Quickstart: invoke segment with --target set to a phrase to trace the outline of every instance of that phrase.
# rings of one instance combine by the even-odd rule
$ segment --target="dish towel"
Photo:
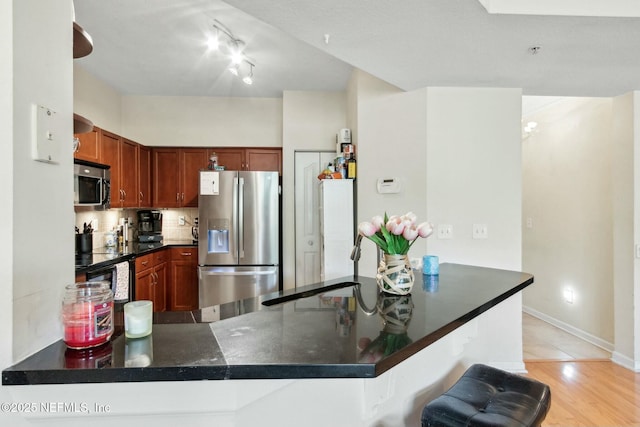
[[[123,301],[129,300],[129,262],[122,262],[117,264],[116,265],[116,288],[114,294],[114,300],[118,302]]]

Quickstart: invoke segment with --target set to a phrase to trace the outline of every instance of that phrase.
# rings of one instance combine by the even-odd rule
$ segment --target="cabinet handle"
[[[142,202],[144,199],[144,195],[142,191],[140,191],[139,194],[139,200]]]
[[[182,252],[181,255],[184,256],[190,256],[193,254],[190,252]]]
[[[148,261],[141,261],[141,263],[144,267],[145,266],[148,264]]]
[[[184,193],[182,193],[181,198],[182,201],[184,201]]]
[[[126,198],[126,192],[125,190],[121,190],[123,195],[122,201],[123,199],[123,202]]]
[[[180,197],[180,193],[176,193],[176,202],[179,202]]]
[[[79,152],[81,145],[81,141],[78,137],[77,139],[77,144],[75,149],[74,152]]]

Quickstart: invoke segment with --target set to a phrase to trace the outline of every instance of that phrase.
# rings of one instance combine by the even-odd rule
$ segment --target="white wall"
[[[440,256],[442,262],[453,262],[517,270],[521,269],[521,154],[520,147],[521,89],[461,88],[429,88],[427,97],[428,101],[427,199],[429,219],[437,224],[449,224],[453,226],[453,238],[449,240],[433,237],[428,241],[429,252]],[[486,224],[488,228],[488,239],[472,239],[472,224]]]
[[[14,172],[13,161],[13,71],[13,1],[0,2],[0,133],[5,137],[5,143],[1,145],[0,166],[0,191],[10,203],[3,203],[0,208],[0,235],[5,236],[0,258],[0,367],[9,366],[13,360],[12,356],[13,342],[12,334],[13,330],[13,263],[14,217],[12,200],[14,196],[13,185]],[[5,396],[0,390],[0,397]]]
[[[356,84],[351,89],[357,91],[357,123],[358,131],[356,145],[358,198],[357,202],[358,222],[369,220],[376,215],[401,215],[411,211],[417,215],[419,222],[427,221],[426,196],[426,90],[404,92],[362,71],[358,71]],[[367,276],[374,276],[377,270],[376,247],[374,243],[365,239],[362,244],[362,253],[358,268],[359,274]],[[403,189],[397,194],[378,194],[376,184],[379,178],[397,177]],[[409,257],[420,257],[426,252],[426,240],[420,239],[412,247],[409,253]]]
[[[614,339],[612,229],[613,220],[612,203],[612,159],[613,143],[611,134],[612,102],[610,98],[567,98],[525,118],[523,122],[536,121],[538,125],[533,133],[523,141],[523,182],[525,226],[523,232],[524,269],[535,275],[537,284],[524,292],[525,307],[542,313],[552,319],[569,325],[591,336],[592,341],[611,349]],[[565,303],[563,292],[569,288],[574,293],[574,304]],[[526,227],[526,218],[531,218],[531,228]],[[629,188],[630,180],[620,191]]]
[[[335,136],[339,129],[346,127],[346,93],[340,92],[285,91],[283,95],[282,121],[283,131],[283,229],[283,284],[285,289],[295,288],[295,229],[293,225],[295,220],[294,203],[294,154],[296,150],[309,150],[314,151],[335,150]]]
[[[74,268],[70,258],[74,252],[73,221],[72,143],[73,139],[72,102],[73,81],[72,52],[72,9],[69,0],[44,1],[40,0],[14,1],[14,41],[13,160],[14,180],[13,201],[14,229],[16,233],[13,240],[13,297],[14,303],[13,354],[14,360],[20,359],[38,350],[61,337],[60,308],[64,286],[74,281]],[[55,110],[60,122],[60,164],[48,164],[31,160],[31,110],[33,102]]]
[[[615,346],[612,359],[621,365],[640,371],[640,333],[640,316],[639,293],[635,290],[640,289],[640,260],[634,257],[634,243],[639,242],[640,226],[636,213],[639,212],[640,187],[634,183],[639,182],[640,148],[640,136],[634,124],[640,122],[640,92],[633,92],[613,99],[612,148],[613,163],[612,174],[613,246],[613,279],[614,339]]]
[[[238,146],[261,147],[282,147],[282,99],[278,98],[173,97],[164,96],[122,96],[122,135],[142,144],[152,146]]]

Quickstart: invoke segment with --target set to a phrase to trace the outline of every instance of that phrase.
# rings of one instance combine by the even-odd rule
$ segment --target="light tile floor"
[[[527,313],[523,313],[523,357],[525,361],[544,360],[558,360],[562,361],[575,360],[609,360],[611,357],[611,353],[599,347],[585,341]]]

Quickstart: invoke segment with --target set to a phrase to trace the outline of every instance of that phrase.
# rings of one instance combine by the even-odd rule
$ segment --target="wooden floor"
[[[640,373],[635,373],[610,361],[610,353],[598,347],[594,346],[531,316],[523,314],[523,352],[528,376],[548,384],[551,388],[552,400],[551,408],[542,426],[640,426]]]

